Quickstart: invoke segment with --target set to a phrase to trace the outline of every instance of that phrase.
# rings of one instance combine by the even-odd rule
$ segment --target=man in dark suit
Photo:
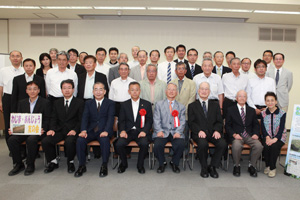
[[[15,175],[22,171],[25,167],[22,161],[21,154],[21,144],[26,140],[27,152],[27,158],[26,162],[27,166],[24,175],[31,175],[35,170],[35,160],[38,150],[38,142],[42,136],[36,135],[24,136],[26,135],[11,135],[8,140],[8,147],[12,154],[13,161],[14,167],[7,175],[11,176]],[[38,95],[40,91],[38,83],[34,81],[27,82],[27,87],[26,91],[29,97],[28,99],[24,99],[19,102],[17,113],[42,113],[42,128],[41,135],[48,130],[48,125],[51,113],[50,106],[50,102],[44,98],[39,96]],[[13,133],[9,129],[9,134]]]
[[[251,146],[251,157],[248,169],[248,171],[252,177],[257,177],[256,163],[260,156],[263,149],[261,142],[257,139],[259,139],[260,129],[255,110],[252,108],[246,105],[247,99],[247,94],[244,90],[240,90],[236,95],[237,105],[232,106],[227,110],[226,121],[225,128],[226,126],[226,131],[232,143],[232,153],[234,162],[234,166],[233,175],[236,176],[240,176],[240,164],[241,153],[243,149],[243,144],[247,144]]]
[[[199,96],[199,100],[197,100],[189,105],[188,110],[188,120],[192,135],[193,140],[198,144],[197,152],[202,169],[200,174],[203,178],[207,178],[209,173],[211,177],[216,178],[219,176],[216,170],[226,149],[227,145],[222,133],[223,131],[223,121],[219,105],[217,101],[207,100],[210,93],[210,85],[206,82],[202,82],[199,86],[198,92]],[[207,165],[208,151],[208,142],[212,142],[215,146],[214,150],[215,150],[211,160],[211,164],[209,166]]]
[[[85,72],[86,71],[84,67],[81,65],[77,63],[79,54],[77,50],[72,48],[73,49],[69,49],[68,52],[70,58],[69,59],[69,63],[67,67],[67,68],[72,70],[78,75],[79,75]]]
[[[46,135],[41,142],[48,164],[47,168],[43,171],[46,173],[50,173],[59,166],[56,157],[56,144],[62,140],[66,140],[65,141],[64,145],[67,158],[68,172],[72,174],[75,170],[74,162],[74,158],[76,154],[76,143],[77,135],[79,134],[84,104],[83,100],[73,97],[74,89],[74,83],[72,79],[68,79],[61,82],[61,87],[62,93],[64,97],[59,99],[55,101],[53,105],[52,114],[49,126],[49,130]]]
[[[113,128],[115,107],[114,102],[110,100],[105,97],[106,89],[103,83],[99,82],[96,82],[93,87],[93,93],[95,98],[91,100],[85,102],[85,106],[82,119],[81,126],[81,132],[77,140],[76,149],[77,157],[79,162],[79,166],[77,170],[74,175],[76,177],[80,177],[86,170],[86,153],[87,143],[96,140],[100,143],[101,152],[102,156],[102,167],[101,165],[99,176],[103,177],[107,176],[108,172],[107,165],[109,157],[110,149],[110,139],[113,135]]]
[[[216,74],[217,74],[222,77],[224,73],[230,73],[232,71],[229,67],[223,66],[224,56],[223,52],[219,51],[216,51],[214,54],[214,61],[216,65],[215,66],[212,72]]]
[[[193,80],[193,77],[203,72],[201,66],[197,64],[196,63],[196,62],[198,58],[198,51],[196,49],[192,48],[193,49],[189,49],[187,53],[188,64],[186,65],[187,71],[188,72],[184,75],[188,78],[192,80]]]
[[[26,92],[26,88],[27,82],[33,81],[33,80],[37,82],[39,86],[40,90],[39,96],[46,98],[46,95],[45,82],[43,78],[34,74],[34,72],[36,65],[35,61],[32,59],[28,58],[23,61],[23,67],[25,71],[25,73],[21,75],[17,76],[13,79],[13,87],[11,100],[12,106],[11,111],[13,112],[17,112],[17,110],[18,102],[23,99],[28,98],[28,94]]]
[[[89,55],[84,58],[84,65],[86,72],[82,73],[83,74],[78,75],[78,90],[77,97],[86,101],[86,100],[93,99],[93,87],[94,83],[99,82],[103,83],[106,89],[106,92],[105,97],[108,97],[109,90],[108,87],[107,79],[106,75],[103,74],[95,71],[96,65],[96,61],[97,61],[95,57],[91,55]]]
[[[176,53],[178,58],[173,61],[176,63],[182,62],[185,63],[188,67],[188,60],[187,60],[184,58],[186,54],[186,48],[183,44],[179,44],[176,48]]]
[[[153,119],[152,110],[152,106],[150,102],[144,100],[139,97],[141,91],[140,88],[140,84],[137,82],[130,82],[128,92],[132,98],[122,103],[118,122],[119,136],[118,140],[116,143],[116,151],[120,156],[122,162],[119,166],[118,173],[123,173],[128,166],[127,161],[126,151],[126,147],[132,140],[136,141],[139,146],[140,150],[139,149],[137,168],[139,173],[144,174],[145,172],[144,163],[144,159],[147,154],[150,136],[150,130],[152,127]]]

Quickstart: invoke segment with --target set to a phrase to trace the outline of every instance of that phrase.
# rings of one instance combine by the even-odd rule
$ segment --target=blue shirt
[[[30,101],[30,97],[29,99],[30,109],[30,113],[33,113],[34,108],[39,97],[39,95],[36,100],[33,102]]]

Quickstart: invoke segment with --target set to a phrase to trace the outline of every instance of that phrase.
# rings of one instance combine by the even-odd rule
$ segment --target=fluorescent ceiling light
[[[185,7],[187,8],[183,7],[147,7],[148,10],[163,10],[178,11],[198,11],[201,9],[197,8],[189,8]]]
[[[41,6],[42,9],[93,9],[93,7],[89,6]]]
[[[300,13],[300,12],[286,11],[278,11],[264,10],[254,10],[254,13],[258,13],[271,14],[290,14],[299,15]]]
[[[94,6],[95,9],[111,10],[146,10],[146,7],[109,7],[105,6],[105,7]]]
[[[0,9],[40,9],[40,7],[38,6],[0,6]]]
[[[253,10],[236,9],[226,9],[210,8],[202,8],[201,11],[205,11],[218,12],[236,12],[249,13],[253,11]]]

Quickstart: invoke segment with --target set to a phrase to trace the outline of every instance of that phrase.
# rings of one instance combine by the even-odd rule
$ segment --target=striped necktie
[[[195,73],[194,65],[192,65],[191,68],[191,74],[193,78],[194,76],[194,71]]]
[[[168,84],[171,80],[171,63],[168,64],[167,77],[167,82]]]
[[[242,107],[241,110],[241,117],[244,125],[245,127],[245,116],[244,107]],[[246,128],[245,128],[243,133],[242,134],[242,135],[245,139],[248,135],[246,131]]]
[[[279,79],[279,70],[278,68],[275,79],[276,83],[276,87],[277,86]]]

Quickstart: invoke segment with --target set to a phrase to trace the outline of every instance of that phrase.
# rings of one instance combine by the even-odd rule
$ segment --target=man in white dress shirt
[[[104,62],[106,58],[107,52],[104,48],[100,47],[96,50],[96,55],[95,55],[97,60],[97,64],[95,70],[96,71],[100,73],[102,73],[106,75],[106,77],[108,77],[109,69],[110,69],[110,65],[109,65],[105,63]]]
[[[134,46],[133,48],[132,46],[131,53],[132,51],[133,60],[129,62],[128,63],[128,64],[130,68],[131,69],[136,66],[139,65],[138,56],[139,55],[137,55],[140,50],[140,47],[138,46]]]
[[[254,64],[254,66],[257,76],[251,79],[249,79],[249,81],[246,92],[248,97],[247,102],[249,106],[255,109],[256,113],[260,119],[261,110],[262,111],[266,108],[265,101],[264,97],[267,92],[272,92],[276,93],[276,88],[275,83],[273,79],[265,76],[266,74],[267,68],[267,64],[264,60],[258,59]]]
[[[163,62],[158,65],[158,75],[157,75],[159,79],[164,81],[167,83],[168,83],[172,80],[177,77],[177,76],[175,72],[175,66],[176,64],[173,60],[175,53],[175,51],[174,47],[168,46],[164,49],[165,57],[166,55],[166,61]]]
[[[11,101],[11,97],[14,77],[18,76],[19,75],[24,74],[24,70],[21,66],[22,60],[23,60],[22,53],[19,51],[14,50],[10,52],[10,54],[9,58],[11,62],[12,66],[5,67],[1,68],[0,73],[0,111],[3,112],[5,127],[5,134],[6,142],[9,136],[8,131],[10,124]]]
[[[78,80],[77,74],[73,71],[69,69],[67,69],[69,59],[69,55],[66,51],[62,51],[57,54],[58,66],[58,68],[53,68],[49,70],[48,70],[46,78],[46,86],[48,97],[52,105],[54,101],[61,97],[63,97],[60,86],[61,82],[64,80],[70,79],[74,81],[75,88],[74,89],[74,96],[78,95],[77,94],[77,90]]]
[[[138,55],[138,60],[139,64],[130,69],[130,77],[137,81],[140,81],[145,79],[147,75],[146,74],[146,63],[148,59],[148,53],[144,50],[140,50],[137,55]]]
[[[272,62],[273,58],[273,51],[269,50],[265,50],[263,54],[262,60],[263,58],[264,62],[265,60],[267,64],[267,72],[270,68],[274,68],[274,66]]]
[[[254,73],[250,71],[251,63],[252,63],[250,59],[248,58],[243,58],[241,61],[241,67],[239,71],[241,73],[246,75],[247,77],[248,75],[248,79],[250,79],[254,77],[256,77],[255,73]]]

